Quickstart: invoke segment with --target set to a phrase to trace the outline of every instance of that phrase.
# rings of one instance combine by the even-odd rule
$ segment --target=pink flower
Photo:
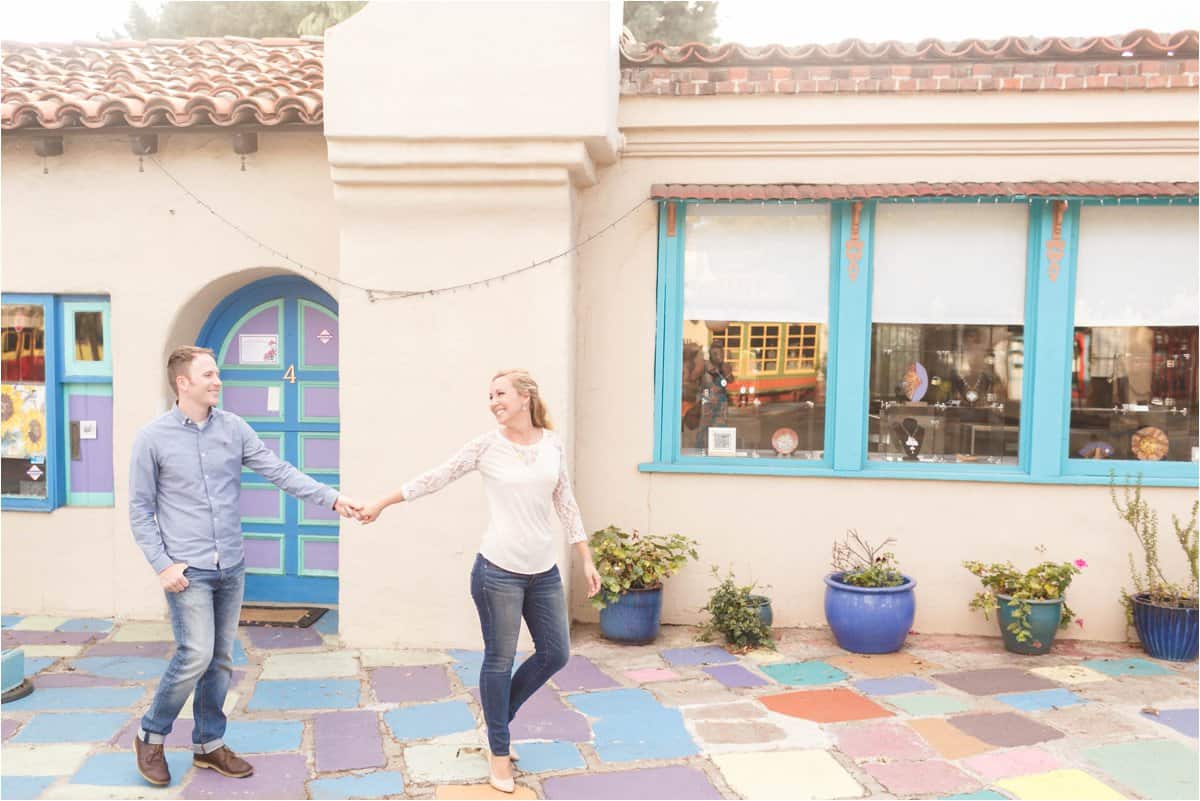
[[[1085,568],[1089,565],[1087,563],[1084,559],[1080,558],[1074,561],[1074,565],[1078,568]]]
[[[1084,624],[1084,620],[1081,618],[1076,618],[1075,623],[1081,628],[1083,628]]]

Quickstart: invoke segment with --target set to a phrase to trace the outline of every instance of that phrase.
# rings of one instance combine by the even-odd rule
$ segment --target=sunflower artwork
[[[46,432],[45,387],[41,385],[4,384],[0,393],[0,457],[28,459],[46,456]]]

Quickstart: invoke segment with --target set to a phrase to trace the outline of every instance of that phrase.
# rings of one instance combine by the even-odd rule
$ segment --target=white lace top
[[[570,543],[586,541],[587,537],[567,473],[562,440],[552,431],[544,429],[542,439],[528,447],[513,443],[497,429],[476,437],[445,463],[404,483],[401,488],[406,502],[436,492],[471,471],[478,470],[482,474],[489,511],[489,521],[479,551],[487,560],[507,571],[525,574],[542,573],[555,565],[553,511],[560,521]]]

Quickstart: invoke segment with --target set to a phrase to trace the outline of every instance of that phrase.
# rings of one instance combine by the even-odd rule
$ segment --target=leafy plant
[[[842,583],[854,586],[875,588],[901,586],[907,581],[901,573],[894,553],[882,550],[897,540],[889,537],[878,546],[873,546],[859,535],[856,530],[849,529],[842,542],[834,542],[832,554],[832,568]]]
[[[630,590],[659,588],[661,581],[677,572],[690,559],[698,559],[695,541],[678,534],[664,535],[640,535],[636,530],[629,534],[613,525],[591,534],[590,544],[595,564],[601,578],[601,591],[591,599],[595,609],[602,609]]]
[[[1196,608],[1198,604],[1200,578],[1198,574],[1198,538],[1197,515],[1200,502],[1193,503],[1188,524],[1183,526],[1176,515],[1171,515],[1175,537],[1188,561],[1190,580],[1187,584],[1173,582],[1166,578],[1160,563],[1158,536],[1158,515],[1142,497],[1142,479],[1140,474],[1133,484],[1127,482],[1123,488],[1123,503],[1117,499],[1115,472],[1110,472],[1110,494],[1112,502],[1119,515],[1131,528],[1142,549],[1143,567],[1138,569],[1133,554],[1129,554],[1130,570],[1135,589],[1134,595],[1142,595],[1149,604],[1163,607]],[[1133,597],[1123,587],[1121,597],[1129,625],[1133,623]]]
[[[1012,611],[1014,620],[1006,627],[1020,643],[1033,637],[1029,620],[1032,609],[1031,601],[1063,600],[1059,628],[1066,627],[1076,616],[1063,597],[1074,577],[1088,564],[1082,558],[1071,562],[1055,562],[1045,561],[1024,572],[1015,568],[1011,562],[985,564],[978,561],[964,561],[963,566],[980,579],[985,589],[974,596],[969,604],[970,609],[982,611],[986,620],[991,611],[999,607],[998,595],[1011,596],[1007,604]],[[1044,546],[1038,546],[1037,550],[1044,553]]]
[[[727,571],[725,578],[721,581],[717,566],[713,566],[711,571],[714,578],[719,580],[718,586],[710,588],[711,595],[709,601],[701,610],[709,613],[710,619],[701,626],[699,638],[704,641],[711,641],[718,633],[724,636],[726,643],[735,649],[744,651],[756,647],[775,647],[770,628],[763,622],[758,613],[760,602],[753,592],[758,584],[738,585],[731,570]]]

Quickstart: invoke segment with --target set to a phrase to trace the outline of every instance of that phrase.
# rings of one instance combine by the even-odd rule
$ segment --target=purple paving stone
[[[157,642],[103,642],[95,644],[86,650],[84,656],[88,657],[109,656],[128,656],[152,658],[169,658],[175,647],[173,642],[155,641]]]
[[[177,718],[173,725],[172,730],[165,738],[165,744],[167,748],[183,748],[190,749],[192,745],[193,720],[184,718]],[[110,744],[120,747],[130,746],[140,726],[141,717],[135,717],[112,738]]]
[[[19,726],[19,722],[17,720],[9,718],[0,719],[0,740],[8,740],[17,730]]]
[[[566,666],[552,677],[553,682],[560,690],[569,691],[606,689],[620,686],[617,682],[603,672],[593,663],[585,657],[580,655],[572,655]]]
[[[914,676],[898,676],[896,677],[863,679],[854,683],[855,688],[862,692],[872,695],[888,695],[920,692],[935,689],[936,685]]]
[[[68,672],[64,673],[49,673],[39,674],[33,678],[33,683],[36,688],[67,687],[95,687],[118,686],[125,684],[124,680],[120,679],[98,676],[76,672]]]
[[[546,799],[721,799],[721,795],[702,772],[693,768],[681,766],[670,766],[637,770],[590,773],[551,777],[542,781]]]
[[[702,670],[718,680],[721,684],[731,688],[753,687],[767,685],[768,681],[739,664],[721,665],[703,667]]]
[[[1065,737],[1062,732],[1017,713],[971,713],[948,718],[951,724],[965,733],[990,745],[1009,748],[1034,744]]]
[[[446,669],[442,665],[421,666],[381,667],[370,671],[371,683],[378,701],[386,703],[398,703],[439,700],[452,694]]]
[[[252,646],[259,649],[282,649],[318,647],[324,644],[320,633],[311,628],[256,627],[245,627]]]
[[[101,634],[94,632],[27,631],[19,631],[5,630],[3,637],[20,645],[81,645],[93,641]]]
[[[661,654],[666,661],[673,666],[696,666],[737,662],[736,657],[724,649],[716,646],[703,646],[697,647],[666,649]]]
[[[363,710],[319,714],[315,719],[315,758],[316,768],[318,772],[341,771],[384,766],[387,760],[383,752],[377,712]]]
[[[194,776],[184,789],[182,797],[188,799],[294,799],[307,797],[305,785],[310,776],[304,756],[299,753],[253,756],[254,773],[249,777],[239,779],[224,777],[212,770],[193,770]]]
[[[1152,715],[1143,711],[1142,716],[1172,728],[1189,737],[1197,738],[1200,727],[1200,711],[1196,708],[1184,709],[1163,709]]]
[[[932,677],[971,695],[993,695],[1003,693],[1029,692],[1060,687],[1055,682],[1016,668],[988,668],[936,674]]]
[[[587,742],[591,740],[591,732],[586,717],[565,705],[557,693],[544,685],[522,705],[510,726],[510,736],[513,741],[526,740],[553,740],[575,742]],[[479,688],[470,688],[470,694],[480,703]]]

